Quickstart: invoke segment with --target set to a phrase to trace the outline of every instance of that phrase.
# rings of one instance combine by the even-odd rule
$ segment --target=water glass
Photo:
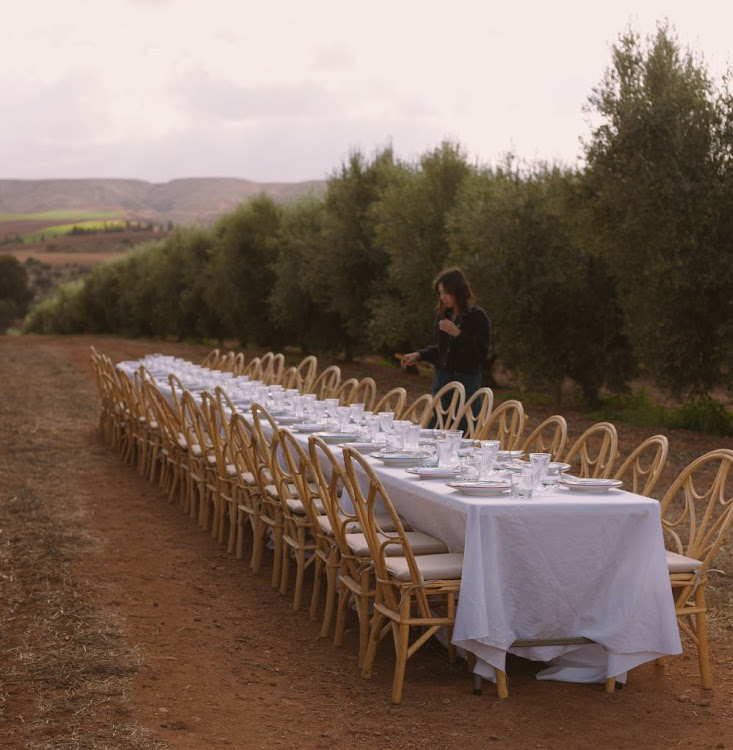
[[[534,473],[535,481],[535,487],[541,487],[542,481],[546,478],[549,468],[551,454],[547,453],[529,453],[530,463]]]
[[[480,457],[479,468],[479,479],[483,481],[488,479],[493,472],[500,445],[500,441],[496,440],[482,440],[480,443],[479,453]]]
[[[405,450],[419,450],[419,442],[422,429],[420,425],[410,424],[405,432],[403,438]]]
[[[534,471],[531,465],[527,466],[523,466],[520,471],[512,473],[511,480],[511,492],[512,496],[523,499],[528,499],[532,497],[534,485]]]
[[[394,420],[394,413],[389,411],[385,411],[378,414],[380,428],[382,432],[387,433],[391,430],[392,423]]]
[[[445,437],[442,437],[436,441],[438,460],[438,466],[441,468],[452,468],[458,465],[459,461],[457,450],[454,446],[453,442]]]

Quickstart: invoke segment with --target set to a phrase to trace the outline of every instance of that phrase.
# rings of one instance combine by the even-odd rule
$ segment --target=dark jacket
[[[488,356],[491,348],[491,327],[489,317],[481,307],[475,305],[464,316],[458,315],[452,320],[460,329],[460,333],[456,338],[439,330],[439,322],[443,316],[436,315],[434,322],[434,337],[437,343],[419,351],[420,359],[431,363],[441,369],[464,374],[480,374],[482,364]]]

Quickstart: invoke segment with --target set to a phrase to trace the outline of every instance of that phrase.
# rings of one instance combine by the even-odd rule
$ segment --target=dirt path
[[[87,354],[90,342],[116,360],[161,350],[201,359],[204,349],[106,339],[0,338],[0,375],[3,386],[0,422],[0,748],[202,749],[223,746],[255,750],[274,747],[355,749],[496,747],[514,750],[609,748],[733,748],[733,622],[723,614],[714,620],[711,637],[716,689],[700,691],[694,658],[687,654],[670,659],[665,670],[646,665],[633,671],[626,689],[608,697],[600,687],[535,681],[536,666],[518,660],[510,662],[510,699],[499,702],[488,684],[482,697],[471,696],[471,679],[463,667],[450,667],[440,646],[426,647],[409,662],[403,705],[391,706],[392,652],[385,642],[370,682],[357,674],[355,619],[342,650],[318,636],[319,625],[269,586],[269,567],[258,577],[229,555],[102,442],[97,433],[98,401]]]

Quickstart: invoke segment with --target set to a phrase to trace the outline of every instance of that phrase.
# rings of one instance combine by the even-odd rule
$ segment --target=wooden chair
[[[550,453],[552,462],[559,461],[564,452],[567,442],[567,423],[564,417],[560,415],[554,415],[547,418],[534,428],[524,440],[521,447],[525,454],[534,453]]]
[[[399,418],[399,419],[421,425],[424,420],[427,425],[432,414],[433,395],[425,393],[415,398],[410,404],[406,406]]]
[[[259,486],[261,505],[259,517],[259,523],[253,543],[253,571],[259,574],[266,536],[271,534],[274,550],[271,586],[280,587],[283,540],[283,513],[277,488],[274,482],[275,472],[273,468],[273,445],[279,429],[267,410],[262,405],[255,403],[251,407],[253,418],[253,431],[256,438],[254,445],[255,449],[255,475]]]
[[[405,388],[399,386],[392,389],[380,397],[371,410],[374,413],[378,413],[381,411],[392,411],[397,419],[402,419],[407,399],[407,393]]]
[[[309,439],[309,453],[315,481],[327,517],[318,519],[319,550],[317,554],[326,573],[326,597],[320,637],[327,637],[335,608],[338,600],[334,645],[343,646],[347,614],[352,601],[355,607],[359,622],[359,667],[364,661],[368,639],[370,617],[369,609],[374,597],[374,586],[369,557],[357,556],[347,542],[347,534],[361,530],[353,506],[348,482],[343,468],[327,444],[320,437],[312,435]],[[310,616],[314,616],[320,591],[314,586]]]
[[[462,410],[466,400],[466,394],[464,385],[458,381],[452,381],[443,386],[433,397],[429,412],[420,423],[425,428],[432,426],[439,429],[449,429],[458,415]]]
[[[349,378],[349,379],[342,381],[332,394],[332,398],[338,398],[341,406],[347,405],[353,401],[353,395],[359,384],[358,378]]]
[[[606,422],[600,422],[587,429],[575,442],[564,457],[563,461],[571,465],[570,473],[574,473],[583,478],[606,478],[610,477],[617,455],[618,437],[616,429],[613,424]]]
[[[655,435],[645,440],[633,450],[621,465],[614,476],[615,479],[626,481],[628,485],[624,488],[638,494],[649,497],[665,468],[668,454],[668,439],[663,435]],[[626,476],[630,474],[630,486]]]
[[[374,567],[376,580],[374,611],[362,673],[365,678],[370,678],[378,643],[383,637],[392,633],[396,655],[392,694],[393,703],[401,703],[407,659],[442,627],[447,627],[449,642],[455,620],[456,599],[460,589],[463,554],[446,552],[433,554],[415,555],[401,522],[383,486],[364,456],[347,446],[344,450],[345,469],[351,488],[357,516],[366,539]],[[379,522],[377,508],[385,508],[395,531],[388,531]],[[409,644],[410,628],[420,628],[423,632],[413,643]],[[451,661],[455,660],[455,649],[451,646],[449,652]]]
[[[287,368],[283,374],[282,384],[285,389],[296,388],[302,393],[308,393],[316,377],[317,363],[317,357],[310,355],[304,358],[298,365]]]
[[[241,373],[239,374],[248,376],[251,380],[261,380],[262,369],[261,366],[261,361],[259,357],[252,357],[245,365]]]
[[[501,450],[514,450],[519,449],[526,420],[522,403],[516,400],[511,399],[503,402],[493,410],[483,426],[478,428],[473,437],[477,440],[494,439],[499,440]]]
[[[234,414],[230,420],[230,453],[237,472],[237,504],[235,554],[237,559],[242,559],[243,554],[245,526],[249,525],[252,531],[253,545],[250,565],[253,570],[259,569],[262,551],[262,545],[260,541],[264,535],[261,520],[262,505],[260,485],[257,479],[256,439],[252,423],[240,414]]]
[[[316,394],[318,400],[322,400],[326,398],[333,397],[333,395],[338,388],[341,381],[341,369],[336,365],[331,365],[323,370],[314,380],[308,392]]]
[[[212,447],[208,434],[205,418],[199,405],[190,391],[184,390],[181,400],[181,433],[186,445],[186,461],[183,465],[186,487],[183,510],[193,519],[197,519],[200,526],[205,529],[209,528],[211,510],[207,487],[210,457],[214,460]]]
[[[456,417],[449,429],[462,429],[464,433],[465,438],[471,439],[480,431],[492,412],[494,399],[492,388],[486,387],[481,387],[472,394],[466,401],[463,407]]]
[[[692,462],[683,470],[665,494],[661,502],[662,521],[667,549],[667,560],[678,622],[681,632],[688,637],[697,648],[701,682],[703,689],[711,689],[713,684],[710,666],[707,630],[705,589],[708,571],[717,552],[723,543],[733,520],[733,493],[727,485],[729,475],[733,466],[733,450],[719,449],[705,454]]]
[[[242,352],[238,352],[234,357],[231,372],[238,376],[242,374],[245,368],[246,364],[244,355]]]
[[[305,572],[320,559],[315,553],[319,549],[316,521],[321,509],[318,492],[313,481],[313,473],[308,455],[290,431],[281,428],[272,442],[274,479],[283,514],[283,536],[280,593],[286,595],[288,587],[291,555],[296,562],[296,577],[292,609],[298,610],[301,604]],[[315,574],[320,578],[320,565]]]
[[[349,403],[360,403],[364,404],[365,411],[372,411],[376,400],[377,388],[375,380],[370,377],[364,377],[359,381],[358,385],[352,395],[352,399]]]
[[[219,359],[220,355],[219,349],[215,348],[210,351],[206,356],[201,363],[201,367],[208,368],[212,368]]]
[[[262,373],[260,379],[268,385],[281,384],[285,367],[285,363],[284,354],[269,352],[262,357],[261,362]]]

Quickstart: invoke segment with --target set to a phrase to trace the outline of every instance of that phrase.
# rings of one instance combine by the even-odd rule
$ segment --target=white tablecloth
[[[384,467],[375,460],[375,468],[399,513],[416,528],[440,537],[452,551],[464,551],[464,565],[453,642],[478,656],[477,673],[495,680],[494,668],[504,669],[507,651],[541,661],[557,660],[557,664],[539,677],[587,682],[602,682],[608,677],[622,676],[627,670],[665,654],[682,652],[665,558],[658,502],[619,490],[600,495],[580,494],[557,487],[525,501],[506,496],[479,498],[461,495],[438,480],[418,480],[399,469]],[[585,637],[600,645],[572,645],[512,648],[514,640],[562,638]]]

